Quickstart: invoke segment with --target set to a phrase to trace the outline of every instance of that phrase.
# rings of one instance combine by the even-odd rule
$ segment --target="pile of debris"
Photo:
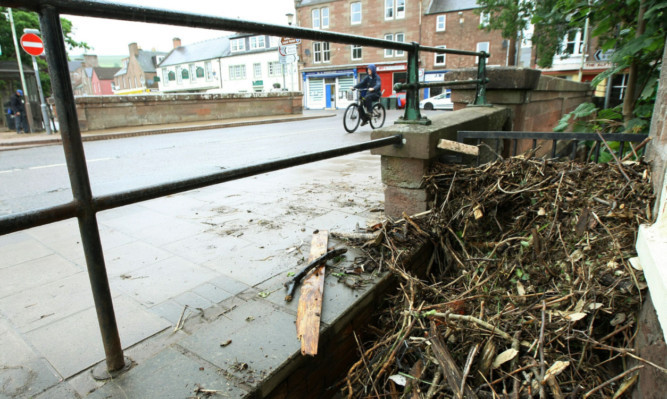
[[[400,277],[400,290],[389,299],[359,344],[360,358],[349,370],[341,391],[347,398],[619,398],[634,384],[638,368],[657,366],[636,356],[632,348],[636,318],[647,289],[642,272],[631,265],[638,225],[650,222],[654,198],[649,167],[643,163],[609,164],[587,164],[545,161],[524,156],[475,167],[463,165],[436,165],[424,182],[435,198],[432,212],[383,225],[383,242],[368,255]],[[426,245],[434,249],[424,277],[418,279],[409,268],[410,254]]]

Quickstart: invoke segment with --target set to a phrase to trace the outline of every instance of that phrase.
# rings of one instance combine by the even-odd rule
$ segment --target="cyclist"
[[[367,71],[368,75],[358,84],[354,86],[354,89],[358,89],[367,90],[365,96],[362,91],[362,95],[364,98],[364,111],[361,116],[362,120],[361,127],[367,124],[369,120],[368,114],[372,108],[372,104],[380,98],[381,92],[381,80],[376,71],[376,66],[373,64],[368,64]]]

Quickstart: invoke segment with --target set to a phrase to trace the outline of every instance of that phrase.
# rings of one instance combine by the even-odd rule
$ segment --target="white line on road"
[[[42,165],[38,166],[34,166],[23,169],[12,169],[8,170],[0,171],[0,173],[10,173],[19,171],[24,170],[35,170],[49,168],[65,166],[67,165],[64,163],[57,163],[59,164]],[[93,159],[87,160],[87,163],[91,163],[96,162],[109,160],[116,159],[111,157],[106,157],[108,158],[103,158]]]

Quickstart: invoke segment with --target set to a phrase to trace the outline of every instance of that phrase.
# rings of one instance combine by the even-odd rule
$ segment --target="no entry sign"
[[[23,49],[29,54],[33,56],[38,56],[42,54],[44,50],[43,43],[41,38],[35,34],[31,33],[27,33],[21,36],[20,43]]]

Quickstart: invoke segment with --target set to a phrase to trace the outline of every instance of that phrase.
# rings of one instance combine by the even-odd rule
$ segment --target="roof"
[[[84,61],[78,60],[74,61],[68,61],[68,67],[70,72],[72,72],[78,69],[82,66],[83,62]]]
[[[149,51],[139,50],[138,54],[136,58],[143,72],[155,72],[157,63],[155,59],[156,56],[163,56],[167,54],[166,52]]]
[[[85,67],[85,72],[88,77],[91,78],[93,74],[93,67],[87,67],[86,69]]]
[[[103,80],[113,80],[113,79],[115,75],[120,69],[121,68],[113,67],[95,67],[94,69],[95,73],[98,77],[98,79]]]
[[[212,39],[188,45],[177,47],[170,52],[160,64],[160,67],[183,64],[183,63],[214,59],[224,57],[230,55],[230,50],[229,37],[219,37],[221,38]]]
[[[478,5],[476,0],[433,0],[426,14],[432,14],[452,12],[460,11],[479,8],[482,6]]]
[[[114,75],[114,77],[119,76],[125,75],[127,73],[127,69],[125,66],[124,68],[120,68]]]

